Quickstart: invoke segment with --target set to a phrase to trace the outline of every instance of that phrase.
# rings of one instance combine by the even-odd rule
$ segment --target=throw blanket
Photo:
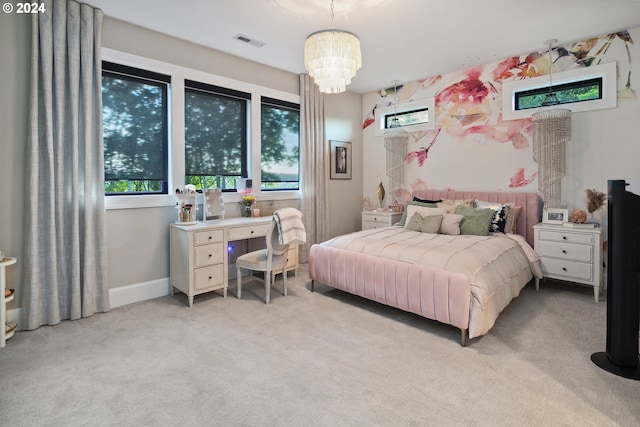
[[[274,212],[274,216],[279,232],[279,244],[286,245],[293,243],[306,243],[306,231],[303,223],[301,219],[302,215],[301,212],[293,208],[282,208]]]

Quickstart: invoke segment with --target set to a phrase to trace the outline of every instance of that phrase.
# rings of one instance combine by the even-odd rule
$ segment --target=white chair
[[[242,268],[254,271],[259,271],[264,272],[264,277],[266,296],[266,304],[269,304],[272,275],[282,271],[283,281],[283,295],[287,296],[287,276],[286,272],[287,256],[289,245],[281,245],[279,242],[279,232],[275,220],[273,220],[266,234],[266,242],[267,248],[251,252],[240,256],[236,259],[237,275],[237,298],[241,299],[242,279]]]

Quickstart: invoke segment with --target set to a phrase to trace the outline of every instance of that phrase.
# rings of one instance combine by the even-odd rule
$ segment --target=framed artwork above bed
[[[351,143],[332,140],[330,142],[330,179],[352,179],[352,150]]]

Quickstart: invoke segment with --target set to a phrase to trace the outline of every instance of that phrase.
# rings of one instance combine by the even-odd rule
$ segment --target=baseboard
[[[111,308],[117,307],[142,301],[169,295],[170,291],[169,282],[169,278],[165,278],[114,288],[109,290],[110,304]]]

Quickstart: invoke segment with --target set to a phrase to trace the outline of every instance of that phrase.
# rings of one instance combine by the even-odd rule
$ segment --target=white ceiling
[[[303,61],[303,46],[306,35],[321,29],[336,28],[356,33],[361,38],[363,65],[347,90],[362,93],[392,86],[392,81],[397,80],[402,83],[487,63],[513,56],[546,49],[545,40],[558,39],[560,44],[640,26],[640,0],[335,0],[333,24],[331,20],[331,0],[81,0],[102,9],[106,15],[251,60],[295,73],[305,72]],[[234,39],[238,33],[267,44],[259,48]]]

